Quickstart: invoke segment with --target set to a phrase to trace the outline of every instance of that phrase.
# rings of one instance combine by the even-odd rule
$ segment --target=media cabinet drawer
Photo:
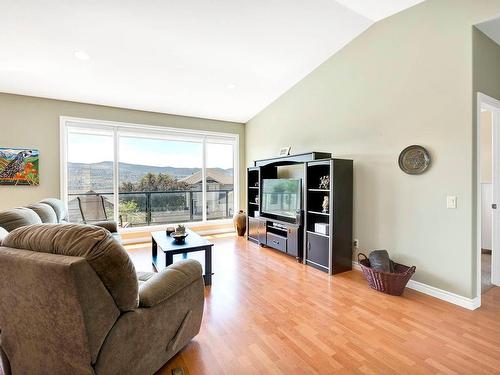
[[[283,252],[287,252],[286,251],[287,243],[286,245],[287,239],[284,237],[272,233],[267,232],[267,246],[274,248]]]

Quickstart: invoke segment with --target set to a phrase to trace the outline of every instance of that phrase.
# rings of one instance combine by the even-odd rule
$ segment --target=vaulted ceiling
[[[0,91],[28,95],[199,117],[244,122],[252,117],[375,22],[416,4],[423,0],[155,0],[148,1],[127,0],[18,0],[0,2]]]
[[[500,45],[500,17],[490,20],[486,21],[475,26],[479,29],[486,35],[491,39],[495,41],[496,43]]]

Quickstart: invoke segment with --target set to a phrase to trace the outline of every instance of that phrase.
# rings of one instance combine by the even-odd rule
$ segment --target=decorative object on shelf
[[[7,148],[0,148],[0,185],[18,185],[39,186],[39,151],[35,149]]]
[[[237,232],[238,236],[244,236],[246,231],[246,215],[243,210],[240,210],[239,213],[235,214],[233,218],[233,222]]]
[[[259,198],[257,195],[255,198],[255,203],[258,204],[259,202]]]
[[[328,213],[329,209],[329,197],[327,196],[325,196],[322,203],[322,212],[324,213]]]
[[[317,233],[329,236],[329,224],[323,223],[315,223],[314,226],[314,231]]]
[[[416,175],[424,173],[429,167],[431,163],[431,158],[429,153],[424,147],[417,145],[411,145],[403,150],[400,154],[398,161],[399,166],[402,171],[408,174]]]
[[[290,146],[288,147],[283,147],[280,149],[279,156],[286,156],[290,155],[291,148]]]
[[[258,181],[254,183],[254,187],[259,187],[259,182]]]
[[[185,226],[183,225],[178,225],[174,232],[170,235],[174,240],[176,244],[183,244],[185,243],[185,239],[188,235],[186,232]]]
[[[410,267],[394,262],[393,261],[394,272],[380,272],[371,267],[370,261],[367,256],[359,252],[358,257],[358,262],[370,287],[384,293],[398,296],[402,294],[408,282],[415,272],[416,268],[415,266]]]
[[[329,175],[325,175],[325,176],[320,177],[320,180],[319,189],[326,190],[328,190],[330,185],[330,177]]]
[[[168,236],[172,236],[170,235],[175,232],[175,228],[171,226],[169,227],[167,227],[166,231],[166,235]]]

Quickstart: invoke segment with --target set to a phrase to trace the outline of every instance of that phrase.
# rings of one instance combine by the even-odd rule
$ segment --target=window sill
[[[165,230],[171,226],[175,226],[178,224],[161,224],[163,225],[147,226],[119,229],[119,231],[122,236],[122,242],[124,245],[149,242],[151,238],[151,232]],[[206,235],[226,233],[234,231],[233,224],[231,219],[220,219],[222,220],[217,220],[201,222],[181,223],[185,226],[194,230],[201,235]]]
[[[180,224],[190,228],[194,227],[199,228],[208,227],[218,225],[227,225],[233,223],[232,219],[218,219],[216,220],[212,220],[192,222],[176,223],[167,224],[163,224],[144,226],[137,226],[126,228],[119,228],[120,233],[148,232],[158,231],[165,230],[169,227],[176,227]]]

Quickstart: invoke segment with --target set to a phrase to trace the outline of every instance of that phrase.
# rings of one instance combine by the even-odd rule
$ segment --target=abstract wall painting
[[[39,186],[39,151],[35,149],[9,148],[0,148],[0,185]]]

